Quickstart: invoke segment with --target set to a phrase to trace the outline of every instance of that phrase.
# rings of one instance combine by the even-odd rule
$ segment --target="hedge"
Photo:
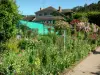
[[[90,23],[94,23],[98,25],[99,27],[100,25],[100,12],[86,12],[88,13],[85,12],[81,13],[83,12],[79,12],[74,14],[73,13],[73,18],[76,19],[81,19],[83,17],[88,18],[88,20]]]
[[[99,27],[100,25],[100,12],[90,12],[86,14],[88,15],[87,16],[90,23],[94,23],[98,25]]]

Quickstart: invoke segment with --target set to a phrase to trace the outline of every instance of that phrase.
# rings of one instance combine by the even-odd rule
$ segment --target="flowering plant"
[[[73,20],[69,23],[72,25],[80,23],[80,20],[76,19]]]

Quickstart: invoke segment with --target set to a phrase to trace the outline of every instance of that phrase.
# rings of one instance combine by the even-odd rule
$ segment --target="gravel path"
[[[94,54],[92,54],[85,59],[80,63],[72,70],[70,71],[66,74],[63,75],[100,75],[100,47],[98,48],[97,48],[95,52],[92,53]]]

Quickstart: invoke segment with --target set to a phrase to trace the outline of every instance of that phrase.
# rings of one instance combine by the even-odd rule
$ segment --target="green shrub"
[[[100,25],[100,20],[99,22],[100,18],[100,12],[89,12],[87,15],[88,18],[90,23],[93,23],[98,25],[99,27]]]
[[[3,72],[6,75],[16,74],[19,75],[19,74],[24,74],[24,75],[27,75],[28,73],[30,74],[31,72],[30,69],[28,65],[29,63],[28,63],[28,57],[29,55],[26,52],[20,53],[19,54],[16,54],[15,52],[12,51],[4,53],[3,56],[4,58],[3,58],[2,63],[4,63],[2,64],[2,70],[5,70]],[[28,55],[26,56],[26,54]],[[29,73],[30,72],[30,73]]]
[[[53,43],[52,39],[48,36],[42,36],[40,40],[47,45],[53,44]]]
[[[21,16],[19,14],[17,8],[18,10],[16,3],[12,0],[0,0],[0,11],[1,9],[0,14],[0,42],[7,41],[8,40],[13,36],[15,36],[16,32],[16,25],[18,22]]]
[[[20,49],[23,49],[21,50],[26,49],[27,45],[28,45],[28,41],[24,39],[20,41],[18,45]]]
[[[50,37],[51,40],[52,38],[53,44],[55,44],[58,37],[59,36],[55,33],[50,33],[49,32],[48,37]]]
[[[19,48],[18,47],[19,40],[16,39],[16,38],[12,38],[8,40],[5,44],[5,46],[7,50],[11,50],[17,52],[19,52]]]
[[[73,18],[75,19],[79,19],[84,22],[85,20],[86,22],[89,21],[91,23],[97,24],[99,27],[100,23],[100,20],[99,22],[100,16],[100,12],[93,12],[83,13],[79,12],[81,13],[77,13],[73,14]]]
[[[73,15],[74,20],[75,19],[79,19],[83,17],[86,17],[87,15],[87,13],[76,13],[74,14]]]
[[[82,15],[77,13],[76,12],[73,16],[74,19],[78,19],[82,17]]]

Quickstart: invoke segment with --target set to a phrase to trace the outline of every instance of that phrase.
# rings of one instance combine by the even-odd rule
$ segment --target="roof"
[[[36,17],[32,15],[33,16],[26,16],[22,19],[28,21],[31,21]]]
[[[40,10],[34,13],[38,13],[46,11],[52,11],[50,10],[54,11],[58,11],[56,9],[51,6],[49,7],[48,7],[44,9]]]
[[[43,21],[50,20],[54,20],[65,19],[63,17],[59,16],[40,16],[42,17],[38,17],[33,20],[36,21]]]
[[[70,12],[74,12],[70,9],[62,9],[62,13]]]
[[[40,10],[34,13],[40,13],[46,11],[44,12],[51,11],[60,11],[56,9],[51,6],[49,7],[48,7],[44,9]],[[62,13],[73,12],[71,9],[62,9]]]

